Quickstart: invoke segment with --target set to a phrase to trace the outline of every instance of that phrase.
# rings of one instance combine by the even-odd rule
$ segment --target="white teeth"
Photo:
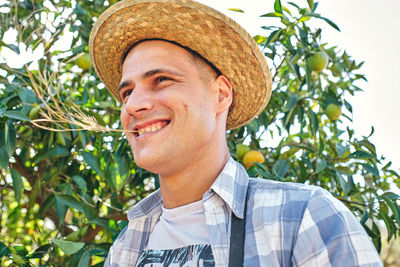
[[[157,124],[143,128],[142,127],[139,131],[138,129],[138,134],[139,136],[144,134],[145,133],[154,132],[160,130],[162,128],[161,123],[157,123]]]

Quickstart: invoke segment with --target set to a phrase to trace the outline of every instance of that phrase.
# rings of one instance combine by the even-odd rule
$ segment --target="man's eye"
[[[157,82],[164,82],[162,81],[172,80],[169,78],[164,76],[161,76],[157,77]]]
[[[129,96],[132,92],[132,90],[128,90],[130,89],[123,91],[122,94],[122,99],[124,99]]]

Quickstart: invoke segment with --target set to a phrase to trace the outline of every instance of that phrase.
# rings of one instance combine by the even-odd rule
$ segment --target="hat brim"
[[[96,72],[108,89],[119,101],[118,88],[121,78],[123,57],[132,44],[144,39],[151,39],[156,38],[170,40],[192,49],[208,60],[226,76],[232,85],[234,97],[229,111],[226,125],[227,129],[233,129],[244,125],[262,112],[269,100],[272,89],[272,82],[270,72],[266,60],[255,41],[244,29],[231,19],[216,10],[196,2],[184,0],[126,0],[113,5],[101,14],[92,29],[89,41],[89,49],[92,63]]]

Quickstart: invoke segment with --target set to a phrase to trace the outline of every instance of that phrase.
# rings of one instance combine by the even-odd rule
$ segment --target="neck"
[[[197,201],[201,200],[205,192],[210,189],[211,186],[223,169],[230,155],[225,141],[220,147],[214,147],[210,146],[208,150],[201,153],[197,153],[198,157],[194,158],[191,158],[191,164],[186,164],[187,166],[178,172],[168,175],[159,175],[160,181],[160,185],[164,208],[173,208],[185,205]]]

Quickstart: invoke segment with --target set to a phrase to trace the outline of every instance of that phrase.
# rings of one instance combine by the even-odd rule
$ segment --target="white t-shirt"
[[[171,209],[162,208],[162,213],[159,219],[149,237],[149,239],[144,251],[140,255],[137,266],[214,266],[214,261],[208,235],[205,216],[203,208],[202,201],[199,201],[183,206]]]

